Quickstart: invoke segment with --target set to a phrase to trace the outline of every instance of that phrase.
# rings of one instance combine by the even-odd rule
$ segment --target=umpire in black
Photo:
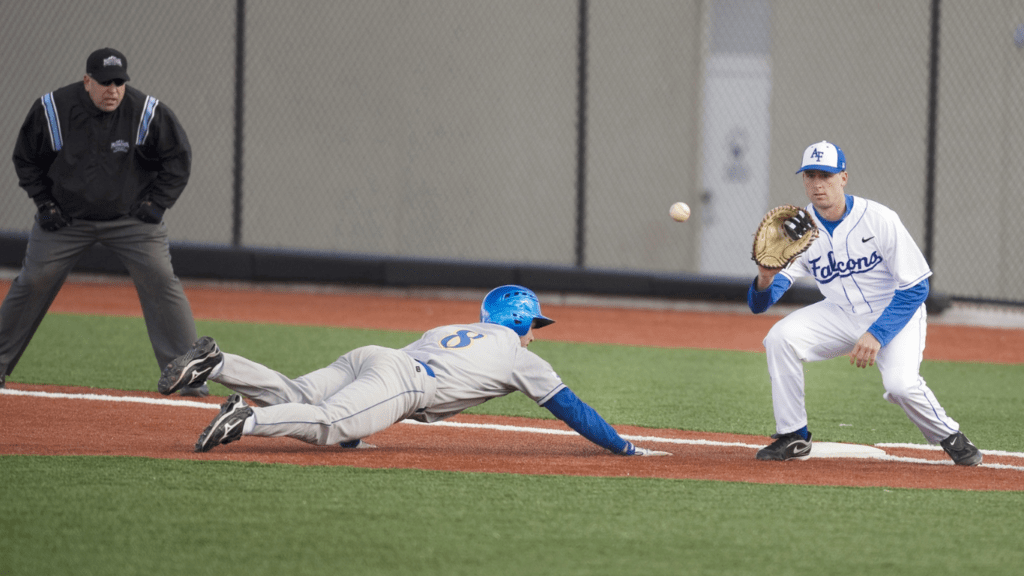
[[[126,84],[129,80],[126,57],[115,49],[103,48],[88,56],[84,79],[44,95],[34,103],[20,131],[13,156],[19,183],[39,209],[31,231],[23,266],[0,307],[0,384],[11,373],[78,258],[93,245],[99,243],[111,250],[126,267],[136,287],[149,336],[159,368],[188,351],[197,338],[192,311],[181,284],[172,269],[167,231],[162,214],[176,203],[189,180],[192,148],[176,116],[166,105]],[[204,382],[200,387],[184,390],[184,394],[204,396],[209,392]]]

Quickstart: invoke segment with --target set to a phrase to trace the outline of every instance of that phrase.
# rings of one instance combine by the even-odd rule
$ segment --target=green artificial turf
[[[1024,493],[999,493],[764,485],[700,481],[479,474],[131,458],[0,456],[0,574],[150,575],[461,574],[515,575],[532,574],[769,574],[898,574],[903,575],[1016,574],[1024,559],[1017,529],[1024,524]]]

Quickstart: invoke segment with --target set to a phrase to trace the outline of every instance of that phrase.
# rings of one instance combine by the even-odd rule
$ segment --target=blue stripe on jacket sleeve
[[[58,152],[63,148],[62,135],[59,120],[52,92],[42,96],[42,103],[46,116],[51,144],[51,147],[54,152]]]
[[[157,107],[159,100],[151,96],[147,96],[141,117],[137,135],[136,145],[139,146],[143,145],[148,135],[151,123]]]

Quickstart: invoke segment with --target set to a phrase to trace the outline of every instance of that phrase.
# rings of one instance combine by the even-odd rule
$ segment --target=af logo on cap
[[[802,172],[806,170],[817,170],[835,174],[846,170],[846,162],[845,155],[841,148],[827,141],[823,141],[807,147],[803,155],[802,165],[796,173]]]

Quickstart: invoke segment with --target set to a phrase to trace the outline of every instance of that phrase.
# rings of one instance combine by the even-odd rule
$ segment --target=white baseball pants
[[[830,359],[849,354],[858,340],[881,314],[863,315],[850,314],[831,302],[824,300],[793,312],[775,324],[763,341],[766,351],[777,431],[781,434],[793,432],[807,425],[803,363]],[[924,350],[927,327],[925,305],[922,304],[905,328],[888,344],[880,349],[876,358],[885,391],[882,398],[901,407],[930,443],[937,443],[959,430],[959,423],[948,417],[919,372]]]

